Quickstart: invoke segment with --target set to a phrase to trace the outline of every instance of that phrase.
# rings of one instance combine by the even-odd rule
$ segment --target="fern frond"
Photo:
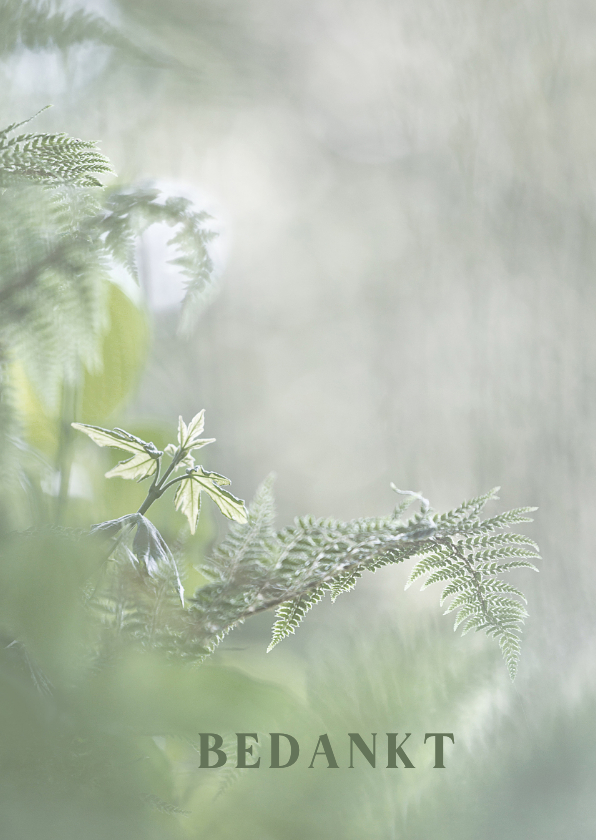
[[[501,488],[495,487],[486,493],[473,499],[463,503],[459,506],[451,511],[443,514],[434,516],[434,521],[444,534],[450,528],[460,526],[463,521],[476,519],[488,501],[498,499],[497,493]]]
[[[322,599],[324,595],[330,588],[329,584],[323,583],[315,590],[294,600],[282,603],[276,613],[276,620],[272,629],[272,640],[266,652],[270,652],[278,643],[289,635],[293,634],[304,618],[307,612],[317,603]]]
[[[519,634],[527,613],[522,603],[527,600],[520,589],[500,579],[501,574],[517,568],[537,569],[531,561],[538,558],[536,542],[520,534],[495,534],[491,532],[509,527],[513,524],[532,520],[527,515],[536,508],[521,508],[506,512],[482,521],[479,515],[485,503],[494,496],[495,491],[468,502],[449,513],[433,517],[438,529],[434,540],[444,547],[438,562],[433,562],[433,556],[421,559],[414,568],[406,585],[424,574],[429,574],[422,588],[438,582],[446,583],[440,599],[441,604],[452,599],[444,613],[456,612],[454,630],[461,625],[463,635],[471,630],[482,630],[498,640],[512,678],[516,672],[520,649]]]
[[[246,524],[232,523],[225,539],[217,545],[210,559],[205,563],[204,568],[208,575],[217,580],[224,581],[235,576],[241,566],[244,574],[255,575],[266,569],[273,550],[273,545],[276,538],[274,527],[275,517],[275,508],[272,490],[275,476],[269,476],[259,487],[251,504],[248,509],[248,520]]]
[[[350,591],[355,588],[357,582],[366,569],[357,569],[334,579],[331,585],[330,591],[332,603],[343,593]]]
[[[478,550],[510,545],[529,545],[534,551],[538,552],[538,546],[532,539],[524,535],[509,533],[503,533],[501,534],[494,534],[475,536],[466,538],[466,546],[471,550],[480,549]]]
[[[16,123],[0,131],[0,186],[6,187],[24,180],[40,184],[55,186],[63,184],[75,185],[81,187],[102,187],[102,183],[94,175],[113,172],[109,160],[98,151],[96,143],[71,137],[64,133],[54,134],[42,134],[25,133],[11,138],[10,133],[24,123]]]
[[[108,193],[104,214],[98,221],[103,241],[112,258],[123,265],[136,277],[136,267],[134,257],[134,243],[137,237],[154,223],[165,223],[176,229],[168,244],[178,254],[169,261],[174,265],[179,265],[187,279],[186,293],[182,305],[180,330],[188,334],[197,316],[212,299],[216,291],[213,263],[207,247],[217,234],[208,227],[209,215],[203,211],[196,210],[188,199],[177,197],[164,198],[156,187],[145,186],[131,189],[114,189]]]
[[[416,580],[424,574],[434,569],[441,569],[449,565],[451,561],[448,553],[437,550],[436,545],[431,547],[432,553],[424,557],[416,563],[411,572],[404,588],[408,589],[412,584]]]
[[[519,524],[533,521],[532,517],[527,515],[537,510],[537,507],[525,507],[506,512],[490,519],[484,520],[479,526],[482,531],[492,531],[507,527],[513,524]]]

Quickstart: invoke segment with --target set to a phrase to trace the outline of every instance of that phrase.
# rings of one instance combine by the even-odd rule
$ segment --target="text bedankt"
[[[266,764],[262,754],[257,757],[257,749],[261,753],[258,733],[236,733],[236,753],[230,757],[223,747],[225,739],[217,733],[199,733],[200,769],[216,769],[225,765],[229,758],[236,761],[235,767],[241,769],[258,769],[263,766],[273,769],[285,769],[297,763],[301,754],[300,745],[296,737],[286,733],[276,732],[269,734],[270,744],[270,764]],[[358,733],[348,733],[350,761],[348,767],[353,769],[355,759],[361,763],[367,762],[372,768],[382,766],[391,769],[414,769],[414,765],[406,751],[406,744],[412,733],[386,733],[386,746],[377,749],[377,733],[370,733],[366,739]],[[311,746],[306,752],[310,768],[320,767],[330,769],[340,769],[330,738],[327,734],[320,734],[313,751]],[[453,732],[431,732],[425,734],[423,743],[434,749],[434,769],[444,769],[445,740],[455,743]]]

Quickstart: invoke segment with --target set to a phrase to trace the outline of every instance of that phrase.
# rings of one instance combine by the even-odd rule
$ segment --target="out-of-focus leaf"
[[[252,677],[233,668],[204,664],[199,668],[191,668],[183,662],[166,659],[153,651],[141,651],[137,649],[121,655],[80,687],[80,701],[89,714],[100,726],[115,719],[129,731],[140,733],[189,735],[195,737],[199,731],[244,731],[248,719],[256,729],[268,730],[275,722],[288,724],[296,719],[300,708],[293,696],[281,687]]]
[[[101,360],[101,368],[97,371],[85,373],[81,403],[81,420],[97,422],[109,416],[128,396],[135,385],[146,358],[148,343],[148,330],[146,317],[142,310],[117,286],[110,284],[108,302],[110,325],[104,336]]]
[[[21,421],[22,434],[26,442],[50,457],[54,457],[58,444],[58,426],[55,418],[40,399],[23,367],[18,361],[10,366],[9,375],[9,380],[12,387],[13,399]]]
[[[146,320],[142,311],[117,287],[110,284],[108,308],[110,321],[110,326],[104,337],[100,369],[93,372],[85,371],[79,402],[81,419],[96,421],[108,416],[124,401],[134,385],[145,360],[148,337]],[[19,361],[10,365],[9,376],[14,403],[21,421],[22,432],[26,442],[53,459],[57,452],[60,430],[58,413],[59,399],[53,410],[40,397],[24,367]]]

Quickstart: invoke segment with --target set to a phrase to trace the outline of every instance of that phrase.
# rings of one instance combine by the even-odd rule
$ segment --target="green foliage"
[[[10,446],[9,429],[14,438],[16,409],[26,407],[21,416],[37,444],[41,438],[44,451],[66,452],[68,439],[58,430],[65,420],[105,416],[125,397],[134,382],[146,342],[145,316],[121,293],[113,290],[113,269],[120,265],[136,280],[135,241],[151,224],[165,222],[175,229],[169,244],[174,252],[173,260],[189,278],[182,309],[181,328],[188,331],[201,307],[207,303],[214,293],[213,266],[206,247],[216,234],[206,228],[207,214],[193,210],[189,200],[172,197],[164,199],[158,190],[150,187],[114,187],[104,190],[94,175],[111,171],[107,159],[98,153],[94,144],[60,135],[13,134],[23,123],[15,123],[0,132],[0,185],[4,187],[0,204],[0,338],[2,374],[0,378],[0,399],[4,412],[2,458]],[[230,510],[234,500],[217,490],[217,478],[197,473],[184,498],[200,478],[204,489]],[[128,337],[114,352],[113,344],[116,334]],[[65,493],[68,469],[62,469]],[[62,417],[67,402],[71,417]]]
[[[446,613],[458,610],[454,628],[463,623],[463,635],[471,630],[483,630],[498,640],[512,680],[515,676],[520,653],[520,628],[527,613],[520,600],[526,602],[523,592],[498,578],[503,573],[522,567],[537,570],[529,558],[539,559],[537,544],[525,536],[514,534],[485,535],[515,523],[532,521],[526,514],[534,508],[517,509],[483,521],[479,518],[486,502],[497,497],[494,490],[446,514],[432,515],[427,501],[421,496],[421,511],[405,523],[393,517],[385,520],[361,520],[349,523],[298,521],[298,527],[282,533],[276,570],[285,572],[283,578],[288,588],[296,587],[295,576],[305,591],[283,602],[278,609],[270,649],[296,629],[309,609],[330,590],[333,601],[342,592],[351,589],[364,571],[372,571],[390,563],[398,563],[409,557],[420,557],[410,575],[406,587],[424,574],[429,574],[423,588],[437,582],[446,583],[440,603],[453,596]],[[305,572],[296,571],[296,560],[300,565]]]
[[[0,14],[2,21],[0,32],[0,55],[6,56],[25,47],[30,50],[55,49],[66,51],[75,46],[85,43],[91,43],[119,49],[124,54],[152,63],[162,64],[164,62],[152,56],[128,39],[116,28],[111,25],[104,19],[81,8],[69,10],[61,9],[59,2],[52,3],[41,0],[1,0],[0,5]]]
[[[522,567],[535,569],[529,558],[538,559],[537,546],[524,535],[492,533],[521,521],[529,521],[527,507],[482,520],[480,516],[487,501],[497,498],[494,490],[442,515],[433,514],[428,501],[419,494],[393,489],[420,502],[420,511],[404,522],[400,517],[404,504],[389,517],[361,519],[348,522],[307,517],[296,520],[295,527],[275,532],[271,478],[262,485],[247,515],[243,503],[221,488],[229,479],[195,465],[191,452],[212,441],[198,437],[203,431],[205,413],[201,410],[187,426],[180,417],[177,446],[171,443],[164,449],[171,462],[160,478],[162,452],[147,442],[120,429],[109,430],[73,423],[99,445],[116,447],[134,454],[105,475],[141,480],[155,476],[139,513],[95,526],[95,533],[106,533],[115,539],[115,552],[142,566],[150,577],[174,569],[178,592],[184,605],[180,577],[164,541],[142,514],[174,484],[178,484],[174,505],[186,515],[193,533],[200,513],[200,492],[207,492],[227,517],[235,521],[226,540],[218,547],[204,569],[213,582],[199,589],[187,608],[169,622],[182,647],[189,641],[200,656],[213,649],[232,627],[259,612],[278,607],[269,650],[294,631],[310,609],[330,591],[333,600],[352,588],[363,573],[418,557],[405,587],[427,573],[426,586],[438,582],[446,583],[440,603],[453,598],[446,612],[457,610],[455,628],[463,623],[463,633],[480,629],[497,639],[513,680],[520,655],[520,629],[527,612],[520,601],[526,601],[521,591],[500,579],[500,574]],[[170,478],[181,466],[187,466],[184,475]],[[127,537],[133,528],[137,529],[132,544]]]
[[[107,478],[118,476],[125,479],[134,479],[141,480],[154,474],[157,469],[159,458],[162,454],[152,443],[148,443],[133,435],[120,429],[108,430],[99,427],[76,423],[72,423],[73,428],[85,433],[98,445],[102,447],[107,446],[121,449],[133,453],[133,457],[121,462],[106,474]]]
[[[122,462],[106,473],[106,478],[117,477],[141,481],[153,475],[154,479],[139,513],[144,512],[171,487],[176,484],[175,505],[188,519],[191,533],[195,533],[200,510],[200,497],[202,492],[207,493],[225,516],[241,523],[246,522],[246,513],[243,502],[221,487],[230,484],[230,480],[220,474],[204,470],[202,466],[195,464],[192,452],[216,440],[199,438],[204,426],[204,409],[193,418],[188,426],[179,417],[178,445],[168,444],[165,449],[165,454],[171,460],[162,477],[160,473],[163,453],[151,442],[147,442],[121,429],[106,430],[100,427],[72,422],[72,427],[85,433],[98,445],[116,448],[132,453],[132,457]],[[183,467],[187,468],[184,474],[171,478],[172,474]]]
[[[441,523],[435,538],[436,550],[422,558],[414,567],[407,583],[407,587],[422,575],[429,574],[422,588],[438,582],[446,583],[441,596],[441,604],[453,597],[445,613],[457,610],[454,630],[462,624],[462,636],[471,630],[483,630],[498,641],[512,680],[515,676],[520,654],[520,631],[527,613],[523,604],[527,600],[519,589],[500,579],[499,575],[518,568],[538,569],[530,560],[539,559],[538,546],[528,537],[517,534],[490,534],[496,530],[509,527],[513,524],[531,521],[527,514],[536,508],[524,508],[513,510],[487,520],[480,520],[480,512],[487,501],[495,497],[494,490],[439,518]]]

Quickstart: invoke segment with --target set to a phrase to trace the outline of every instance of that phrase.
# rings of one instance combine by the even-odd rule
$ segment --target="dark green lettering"
[[[212,733],[199,733],[200,742],[199,743],[200,762],[199,767],[201,768],[216,769],[226,764],[227,757],[224,751],[220,749],[223,743],[223,739],[220,735]],[[216,753],[218,757],[217,762],[211,765],[209,763],[209,752]],[[212,737],[214,741],[213,746],[209,746],[209,740]]]
[[[406,769],[415,768],[403,749],[403,745],[410,736],[412,734],[407,732],[405,737],[398,747],[397,744],[397,739],[398,733],[387,733],[388,739],[388,768],[398,768],[396,757],[398,755]]]
[[[258,745],[258,738],[256,733],[236,733],[237,739],[237,763],[236,767],[243,769],[259,768],[260,764],[260,758],[257,758],[256,762],[252,764],[246,764],[246,754],[253,755],[253,745],[247,746],[246,741],[247,738],[252,738]]]
[[[309,770],[313,768],[314,761],[317,755],[325,755],[328,762],[328,769],[338,769],[338,765],[335,758],[329,739],[328,735],[324,734],[319,737],[313,758],[309,766]],[[319,752],[319,745],[323,747],[323,752]]]
[[[374,769],[376,758],[376,733],[371,733],[373,738],[373,746],[371,750],[365,742],[360,734],[356,733],[349,733],[350,743],[350,763],[349,767],[353,769],[353,749],[354,744]]]
[[[454,743],[454,737],[453,733],[426,733],[424,743],[426,744],[428,737],[435,738],[435,761],[434,768],[445,769],[444,760],[444,746],[443,739],[446,737],[451,739],[452,743]]]
[[[283,733],[271,733],[271,763],[270,767],[274,769],[282,769],[293,765],[297,760],[299,756],[299,746],[298,742],[293,736]],[[285,764],[280,764],[280,738],[283,737],[290,743],[290,756],[288,760]]]

